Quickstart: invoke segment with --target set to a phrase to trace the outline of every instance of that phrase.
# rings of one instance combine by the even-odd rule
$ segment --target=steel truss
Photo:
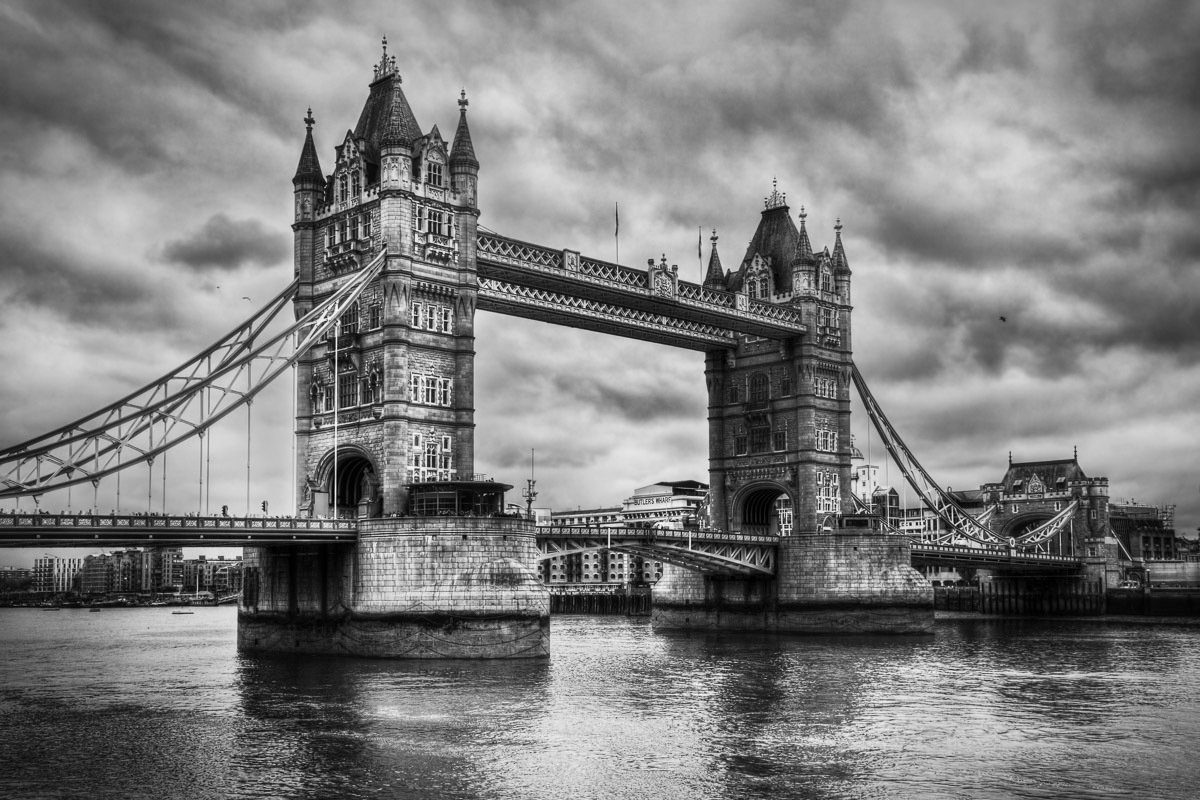
[[[1077,506],[1077,502],[1073,502],[1046,523],[1010,541],[1003,538],[985,523],[996,508],[992,507],[976,517],[962,509],[955,500],[934,481],[905,444],[877,403],[856,365],[852,365],[852,378],[862,400],[868,417],[881,438],[887,451],[898,466],[905,478],[924,503],[942,523],[942,532],[932,540],[918,539],[925,543],[939,545],[958,545],[968,541],[987,548],[1016,547],[1023,550],[1033,549],[1055,536],[1068,525]]]
[[[606,549],[670,563],[701,573],[748,577],[774,575],[779,538],[775,537],[717,533],[625,528],[546,527],[538,529],[537,534],[541,560],[600,549]]]
[[[28,496],[83,483],[97,484],[101,478],[138,463],[153,463],[154,457],[189,439],[202,436],[213,424],[250,401],[322,337],[357,300],[368,283],[379,274],[385,261],[386,250],[282,332],[268,337],[264,330],[289,306],[299,287],[296,281],[248,319],[198,355],[134,393],[68,425],[0,451],[0,497]]]

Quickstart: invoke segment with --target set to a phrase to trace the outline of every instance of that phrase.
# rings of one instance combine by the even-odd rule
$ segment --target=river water
[[[555,616],[550,660],[537,662],[413,662],[239,655],[235,649],[236,609],[224,607],[173,615],[169,609],[60,610],[0,609],[0,798],[843,798],[1195,798],[1200,796],[1200,628],[1041,621],[940,621],[933,635],[917,637],[806,637],[693,635],[655,632],[646,621],[614,617]]]

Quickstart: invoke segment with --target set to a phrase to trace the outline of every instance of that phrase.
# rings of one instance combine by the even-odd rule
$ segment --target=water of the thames
[[[929,636],[834,638],[674,634],[656,631],[645,621],[614,617],[554,617],[550,660],[522,662],[426,662],[246,656],[235,651],[236,610],[198,607],[191,616],[146,607],[103,611],[0,609],[0,798],[664,798],[1194,798],[1200,795],[1200,663],[1200,628],[1055,621],[942,621]]]

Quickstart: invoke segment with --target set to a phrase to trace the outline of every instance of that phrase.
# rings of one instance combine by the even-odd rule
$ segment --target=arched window
[[[348,198],[348,180],[347,175],[343,173],[339,178],[338,182],[339,192],[338,198],[340,202],[345,203]]]
[[[443,178],[442,165],[438,162],[430,160],[427,164],[427,182],[431,185],[439,187],[443,185]]]
[[[351,176],[351,195],[356,198],[361,194],[361,181],[360,174],[356,169]]]

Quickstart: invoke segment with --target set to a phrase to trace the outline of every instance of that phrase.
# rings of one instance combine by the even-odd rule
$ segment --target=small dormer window
[[[360,196],[361,192],[361,179],[360,174],[356,169],[351,176],[351,195],[356,198]]]
[[[433,186],[442,186],[443,182],[442,165],[435,161],[429,161],[427,165],[427,183]]]

